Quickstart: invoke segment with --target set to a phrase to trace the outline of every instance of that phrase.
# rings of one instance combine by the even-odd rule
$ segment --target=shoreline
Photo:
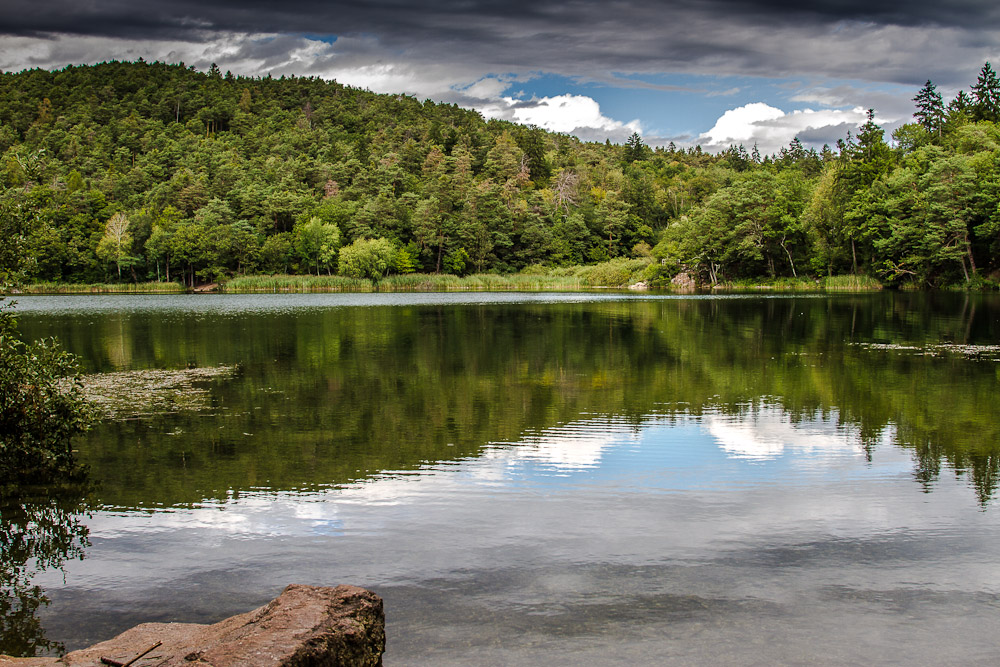
[[[289,275],[266,275],[246,276],[190,287],[173,282],[120,283],[37,283],[25,285],[11,291],[11,295],[100,294],[200,294],[315,293],[499,292],[503,291],[560,292],[603,290],[622,290],[679,294],[707,294],[727,292],[767,293],[812,292],[872,292],[887,289],[881,283],[864,277],[846,276],[827,279],[766,279],[721,283],[713,286],[632,281],[614,285],[594,284],[577,276],[514,274],[478,274],[462,277],[446,274],[406,274],[393,276],[377,281],[337,276]],[[936,288],[947,291],[991,291],[990,287],[967,288]]]
[[[34,283],[10,290],[9,296],[51,295],[142,294],[253,294],[278,293],[419,293],[442,292],[568,292],[613,290],[678,294],[747,293],[860,293],[886,291],[989,293],[997,291],[999,286],[989,283],[918,288],[911,285],[887,286],[865,276],[838,276],[820,279],[763,279],[721,283],[714,285],[679,284],[638,281],[612,285],[591,283],[576,276],[509,274],[478,274],[462,277],[446,274],[407,274],[390,276],[379,281],[332,276],[315,276],[309,275],[247,276],[189,287],[175,282],[120,283]]]

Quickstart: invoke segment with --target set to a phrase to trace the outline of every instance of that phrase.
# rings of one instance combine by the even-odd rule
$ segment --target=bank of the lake
[[[606,288],[610,286],[585,284],[577,277],[556,276],[480,274],[461,277],[449,274],[408,274],[389,276],[377,281],[365,278],[354,278],[337,275],[257,275],[241,276],[211,284],[199,285],[194,288],[174,282],[100,284],[42,283],[23,286],[17,293],[32,295],[55,294],[170,294],[192,292],[257,293],[289,292],[294,293],[323,292],[362,293],[377,292],[513,291],[572,291],[589,288]]]
[[[609,276],[581,271],[560,271],[547,274],[538,273],[453,275],[414,273],[388,276],[377,281],[336,275],[247,275],[191,288],[176,282],[112,283],[84,284],[44,282],[25,286],[18,291],[22,294],[171,294],[191,292],[260,293],[288,292],[293,293],[322,292],[364,293],[377,292],[523,291],[573,291],[591,289],[644,289],[673,292],[682,292],[691,290],[757,292],[815,292],[834,291],[861,292],[882,290],[884,285],[867,276],[836,276],[821,278],[797,278],[761,279],[723,283],[713,286],[687,282],[675,283],[663,280],[642,280],[642,276],[633,274]]]
[[[13,295],[22,294],[120,294],[183,293],[189,289],[185,286],[176,282],[107,283],[75,283],[41,282],[22,286],[13,291]]]

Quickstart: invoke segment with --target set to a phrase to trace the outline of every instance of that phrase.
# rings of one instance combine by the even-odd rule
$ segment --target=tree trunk
[[[974,260],[974,256],[972,251],[971,242],[969,241],[968,234],[966,234],[965,237],[966,252],[969,260],[969,264],[973,275],[977,275],[977,268]]]
[[[788,257],[793,275],[794,278],[797,278],[797,275],[792,257],[783,240],[781,243],[781,246],[785,251]]]

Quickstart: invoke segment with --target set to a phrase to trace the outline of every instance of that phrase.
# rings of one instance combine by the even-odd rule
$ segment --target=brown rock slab
[[[344,585],[335,588],[289,585],[277,599],[260,608],[210,625],[175,623],[148,623],[139,625],[109,640],[59,658],[12,659],[0,656],[0,667],[107,667],[116,663],[122,667],[137,658],[129,667],[353,667],[380,666],[385,643],[383,602],[377,595],[361,588]]]
[[[686,272],[680,272],[671,280],[671,284],[676,288],[680,290],[693,290],[697,288],[697,282],[691,275]]]

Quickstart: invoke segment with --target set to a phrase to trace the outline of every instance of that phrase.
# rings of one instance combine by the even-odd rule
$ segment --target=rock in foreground
[[[35,667],[101,667],[128,664],[132,667],[299,667],[372,666],[380,665],[385,642],[383,604],[381,598],[365,589],[344,585],[333,588],[290,585],[275,599],[259,609],[209,625],[174,623],[148,623],[139,625],[112,639],[58,658],[0,659],[0,666]]]

